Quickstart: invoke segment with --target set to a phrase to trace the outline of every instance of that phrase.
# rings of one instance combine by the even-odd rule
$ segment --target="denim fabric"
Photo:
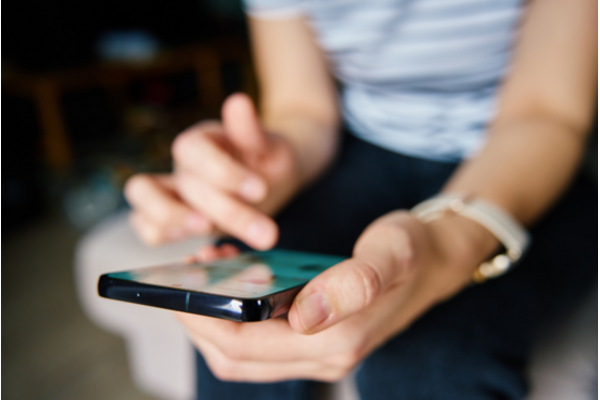
[[[597,278],[597,191],[585,178],[579,177],[558,204],[532,229],[533,245],[521,264],[507,275],[481,285],[471,286],[450,300],[431,309],[410,327],[389,341],[365,359],[358,371],[357,382],[362,399],[462,399],[521,399],[526,395],[527,385],[523,374],[532,342],[544,318],[550,314],[566,309],[580,298]],[[282,248],[350,256],[354,243],[364,228],[376,218],[392,210],[408,208],[437,193],[454,170],[456,165],[403,156],[369,144],[347,135],[338,161],[324,177],[298,196],[277,218],[282,233],[277,247]],[[202,359],[198,354],[198,399],[314,399],[314,383],[309,381],[294,381],[271,384],[255,384],[222,382],[213,377]]]

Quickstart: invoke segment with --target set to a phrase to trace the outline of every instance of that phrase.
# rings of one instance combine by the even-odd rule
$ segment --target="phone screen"
[[[272,250],[264,252],[254,252],[244,253],[236,258],[220,260],[208,263],[175,264],[106,274],[111,278],[142,283],[151,285],[230,297],[251,299],[271,295],[306,283],[328,268],[344,260],[343,257],[282,250]]]

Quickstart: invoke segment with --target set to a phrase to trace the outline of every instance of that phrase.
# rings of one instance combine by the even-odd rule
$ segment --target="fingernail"
[[[254,242],[260,245],[268,245],[270,230],[270,224],[264,221],[255,221],[248,227],[247,232],[249,238]]]
[[[187,218],[186,222],[186,226],[191,230],[194,232],[198,232],[201,233],[205,232],[208,226],[208,223],[205,218],[201,216],[196,214],[192,214]]]
[[[260,200],[264,195],[264,188],[262,182],[258,179],[254,177],[250,177],[245,179],[240,187],[239,192],[240,190],[240,195],[249,200]]]
[[[328,317],[330,313],[330,306],[326,296],[319,292],[315,292],[307,296],[296,300],[296,305],[303,328],[307,331],[309,331]]]

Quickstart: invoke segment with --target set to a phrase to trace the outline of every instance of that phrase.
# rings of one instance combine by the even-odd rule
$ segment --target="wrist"
[[[411,211],[417,218],[426,223],[434,221],[450,213],[470,219],[483,227],[491,234],[505,247],[506,251],[481,264],[473,273],[472,280],[480,284],[490,278],[494,278],[504,274],[513,267],[527,249],[530,241],[530,235],[512,216],[494,204],[484,200],[471,198],[458,194],[442,194],[418,204]],[[481,251],[487,250],[485,246]]]
[[[464,270],[469,274],[496,251],[500,245],[498,239],[486,228],[477,222],[473,220],[460,215],[453,214],[449,214],[429,223],[434,240],[445,263]]]
[[[304,187],[319,177],[329,166],[335,157],[339,143],[338,125],[336,121],[324,121],[320,118],[294,113],[286,113],[269,119],[264,122],[268,131],[281,138],[287,142],[291,149],[294,159],[296,176],[299,187]]]

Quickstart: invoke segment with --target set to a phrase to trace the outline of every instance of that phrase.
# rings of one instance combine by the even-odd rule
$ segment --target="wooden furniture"
[[[101,64],[80,68],[47,73],[30,73],[2,69],[2,89],[15,94],[31,98],[36,104],[41,133],[44,161],[47,167],[56,171],[68,170],[73,161],[72,149],[60,100],[62,94],[68,91],[101,87],[107,92],[116,109],[123,110],[129,105],[128,86],[131,81],[170,75],[192,70],[196,74],[200,106],[211,111],[218,110],[224,97],[221,79],[220,66],[227,62],[238,62],[242,68],[242,90],[254,95],[253,75],[247,46],[243,41],[236,39],[224,39],[205,45],[193,45],[163,52],[151,61],[142,63],[119,63]]]

